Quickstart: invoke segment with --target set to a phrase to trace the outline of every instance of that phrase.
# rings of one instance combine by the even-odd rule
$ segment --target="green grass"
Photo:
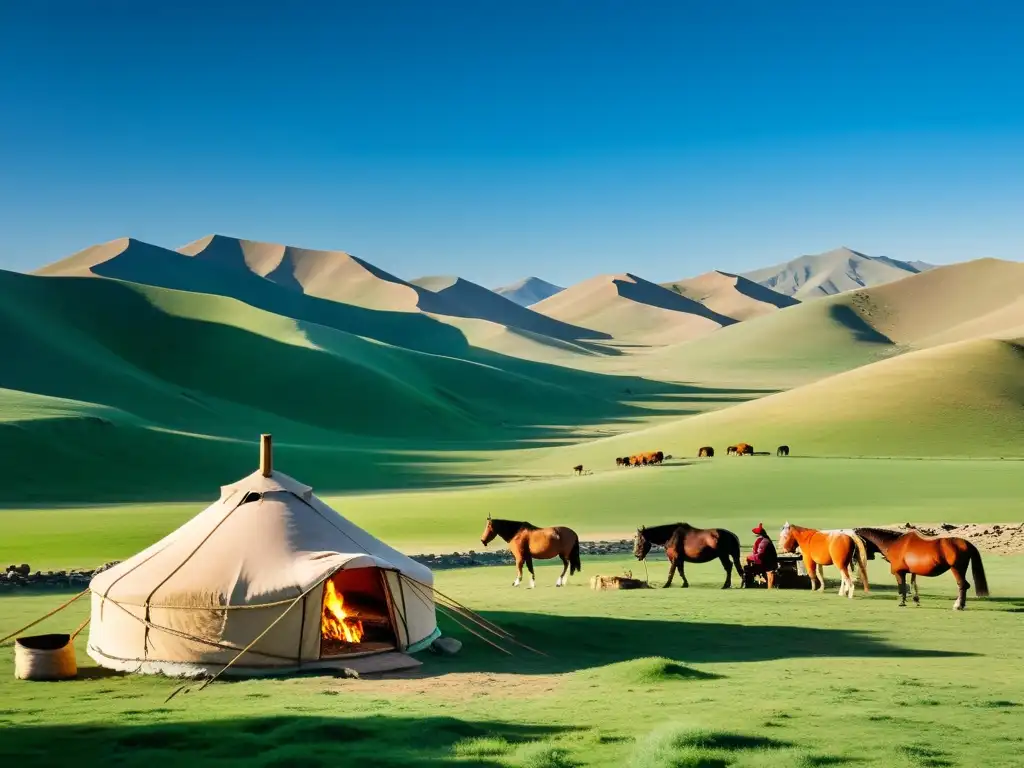
[[[690,567],[691,588],[594,593],[579,579],[564,590],[554,589],[555,566],[539,565],[537,590],[512,589],[508,566],[437,573],[439,588],[488,616],[549,656],[540,658],[521,650],[507,658],[442,620],[442,629],[466,643],[457,657],[423,656],[423,675],[411,680],[347,680],[324,675],[217,683],[201,693],[183,693],[164,703],[179,682],[157,677],[106,675],[92,667],[79,637],[80,679],[59,684],[14,681],[10,648],[0,653],[0,759],[11,764],[47,764],[72,759],[78,765],[261,765],[367,763],[389,766],[826,766],[831,765],[898,766],[977,765],[979,734],[983,734],[985,766],[1017,766],[1024,722],[1024,665],[1017,631],[1024,604],[1024,563],[1020,557],[987,557],[993,599],[969,600],[966,612],[953,613],[954,584],[950,576],[921,580],[923,606],[899,609],[883,563],[872,563],[873,594],[849,600],[835,596],[836,571],[829,568],[830,592],[721,590],[718,563]],[[22,624],[64,599],[55,593],[0,597],[4,628]],[[582,576],[617,573],[636,564],[625,558],[587,558]],[[71,629],[85,616],[86,606],[77,604],[37,630]],[[665,561],[651,562],[652,581],[665,577]]]
[[[337,511],[383,539],[409,553],[481,550],[479,539],[486,516],[526,519],[538,525],[566,524],[588,538],[631,537],[638,526],[677,521],[732,529],[749,545],[753,537],[749,530],[760,520],[773,531],[787,521],[825,527],[920,522],[1005,522],[1019,517],[1019,499],[1024,497],[1024,465],[1014,461],[966,461],[863,460],[743,457],[637,469],[612,469],[589,476],[501,483],[473,489],[425,491],[333,497],[321,494]],[[238,478],[232,477],[210,482],[208,499],[190,504],[137,505],[0,510],[0,563],[28,562],[35,567],[85,567],[128,556],[162,537],[214,500],[220,484]]]

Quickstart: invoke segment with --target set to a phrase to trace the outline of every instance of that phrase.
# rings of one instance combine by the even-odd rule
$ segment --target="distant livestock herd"
[[[624,457],[616,457],[615,462],[617,467],[631,467],[655,465],[661,464],[666,460],[672,459],[671,455],[664,454],[661,450],[644,452]],[[739,443],[727,447],[726,454],[739,456],[770,455],[768,451],[756,452],[750,443]],[[715,449],[711,446],[703,446],[698,449],[697,458],[711,458],[715,456]],[[779,445],[776,451],[776,456],[783,457],[789,456],[790,450],[789,445]],[[578,465],[573,468],[575,474],[590,474],[590,470],[585,470],[583,465]]]
[[[666,456],[661,450],[644,452],[625,457],[617,457],[615,461],[617,466],[623,466],[630,467],[660,464],[666,459],[672,459],[671,455]]]

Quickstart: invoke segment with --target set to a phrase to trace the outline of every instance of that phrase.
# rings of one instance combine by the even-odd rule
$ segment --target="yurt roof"
[[[295,598],[340,568],[376,566],[399,571],[421,583],[433,583],[430,570],[382,542],[336,512],[313,494],[312,489],[283,473],[266,468],[221,489],[220,499],[159,541],[129,559],[93,577],[91,590],[126,605],[257,606]]]

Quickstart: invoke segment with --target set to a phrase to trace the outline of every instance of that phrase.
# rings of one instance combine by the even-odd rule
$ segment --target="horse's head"
[[[790,523],[787,521],[781,529],[777,547],[784,552],[793,552],[797,544],[795,536]]]
[[[646,557],[650,550],[652,545],[651,541],[645,536],[645,527],[640,527],[637,531],[634,542],[634,555],[638,560],[642,560]]]
[[[496,537],[497,533],[493,525],[492,520],[490,515],[488,515],[484,531],[481,537],[481,543],[486,546]]]

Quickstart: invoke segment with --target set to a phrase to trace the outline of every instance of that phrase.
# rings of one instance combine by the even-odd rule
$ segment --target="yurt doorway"
[[[320,658],[325,659],[356,654],[376,653],[396,649],[397,642],[393,624],[393,613],[383,572],[378,567],[345,569],[338,571],[324,582],[322,604]]]

